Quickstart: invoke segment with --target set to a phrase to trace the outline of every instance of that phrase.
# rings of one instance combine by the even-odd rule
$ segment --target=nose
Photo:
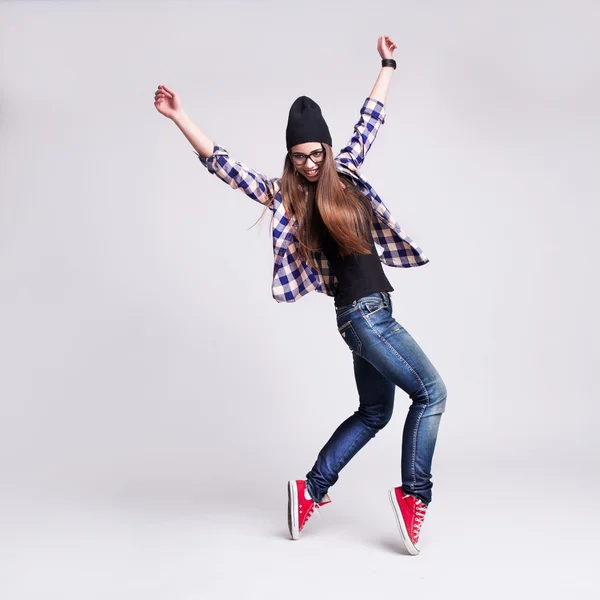
[[[317,162],[316,164],[310,155],[306,160],[306,163],[305,163],[309,169],[313,169],[313,168],[317,167]],[[313,166],[312,167],[308,167],[308,163],[309,159]]]

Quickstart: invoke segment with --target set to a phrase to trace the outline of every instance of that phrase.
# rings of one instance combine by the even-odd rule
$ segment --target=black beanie
[[[332,139],[327,125],[322,115],[319,105],[307,96],[300,96],[295,101],[290,108],[286,133],[286,142],[288,151],[295,145],[307,142],[322,142],[332,145]]]

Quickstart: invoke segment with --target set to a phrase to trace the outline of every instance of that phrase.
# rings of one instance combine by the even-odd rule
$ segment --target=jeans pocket
[[[359,305],[361,312],[364,316],[368,316],[373,314],[383,309],[387,306],[380,297],[374,296],[369,296],[359,301]]]
[[[356,352],[360,357],[361,353],[362,344],[357,334],[353,325],[352,321],[347,321],[347,322],[338,327],[338,331],[351,351]]]

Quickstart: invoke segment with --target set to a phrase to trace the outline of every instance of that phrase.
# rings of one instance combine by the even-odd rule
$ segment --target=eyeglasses
[[[325,152],[324,148],[319,150],[316,150],[307,155],[302,153],[290,153],[291,161],[292,159],[293,164],[299,166],[304,165],[307,159],[310,158],[313,163],[317,164],[322,162],[325,156]]]

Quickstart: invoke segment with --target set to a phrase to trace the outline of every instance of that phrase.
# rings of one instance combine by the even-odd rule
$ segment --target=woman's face
[[[320,175],[320,168],[325,157],[325,151],[321,143],[317,142],[307,142],[293,146],[290,150],[290,155],[293,163],[297,170],[311,182],[317,181]]]

